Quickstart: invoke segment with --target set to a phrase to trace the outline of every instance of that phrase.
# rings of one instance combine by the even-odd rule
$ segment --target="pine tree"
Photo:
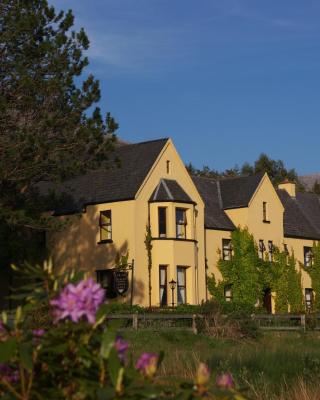
[[[53,219],[42,215],[48,204],[39,195],[38,186],[41,181],[57,182],[97,166],[106,160],[115,139],[114,132],[118,126],[109,113],[103,120],[99,108],[92,107],[100,98],[99,82],[91,75],[81,78],[83,72],[89,61],[83,53],[89,48],[89,41],[83,29],[78,32],[72,30],[74,19],[72,12],[57,12],[44,0],[1,0],[0,5],[0,221],[2,236],[1,241],[6,239],[9,231],[14,236],[21,229],[48,229]]]

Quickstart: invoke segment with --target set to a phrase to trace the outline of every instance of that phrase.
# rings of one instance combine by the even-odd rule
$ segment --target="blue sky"
[[[294,167],[301,174],[320,171],[320,1],[280,0],[275,1],[241,0],[49,0],[56,8],[73,9],[77,27],[84,26],[91,42],[89,70],[100,80],[102,92],[100,106],[103,111],[110,111],[120,124],[118,135],[127,141],[134,142],[164,137],[171,137],[184,161],[191,162],[198,167],[205,165],[222,170],[247,161],[252,162],[263,152],[277,159],[283,159],[288,167]]]

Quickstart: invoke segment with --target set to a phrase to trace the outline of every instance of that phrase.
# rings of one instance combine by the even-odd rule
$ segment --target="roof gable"
[[[220,187],[222,206],[223,209],[228,209],[246,207],[249,205],[250,201],[259,185],[265,173],[257,173],[259,174],[243,177],[227,178],[219,180],[218,183]]]
[[[133,199],[168,140],[169,139],[161,139],[157,140],[127,145],[122,145],[115,150],[110,156],[112,167],[108,168],[101,168],[76,177],[65,182],[60,186],[55,188],[50,184],[46,183],[42,184],[41,191],[47,193],[49,189],[53,189],[67,200],[55,208],[55,214],[67,214],[81,211],[86,205]]]

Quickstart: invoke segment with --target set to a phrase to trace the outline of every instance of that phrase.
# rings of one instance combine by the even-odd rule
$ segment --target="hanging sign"
[[[114,271],[114,287],[116,292],[120,295],[122,295],[126,293],[129,287],[128,272],[126,271],[117,270],[119,271]]]

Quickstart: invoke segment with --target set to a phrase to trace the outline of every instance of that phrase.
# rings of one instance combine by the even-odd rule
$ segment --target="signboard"
[[[116,292],[120,295],[122,295],[126,293],[129,287],[128,271],[122,271],[118,270],[114,271],[114,287]]]

